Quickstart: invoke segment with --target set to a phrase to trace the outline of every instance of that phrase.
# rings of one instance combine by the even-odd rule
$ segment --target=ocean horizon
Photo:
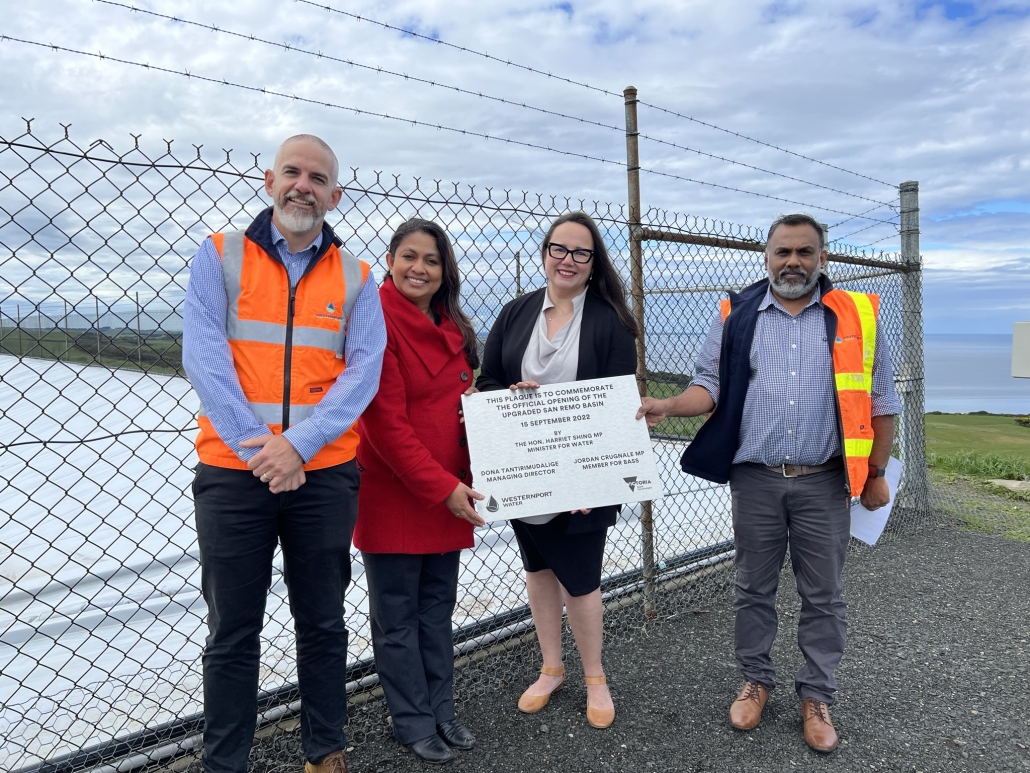
[[[925,410],[946,413],[969,413],[979,411],[992,413],[1030,415],[1030,379],[1012,378],[1011,373],[1012,334],[924,334],[925,394]]]

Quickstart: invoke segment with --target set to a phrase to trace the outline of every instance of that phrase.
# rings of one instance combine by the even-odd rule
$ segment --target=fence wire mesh
[[[45,142],[28,127],[21,136],[0,140],[0,738],[0,770],[83,770],[129,758],[143,767],[157,768],[169,755],[197,748],[202,719],[200,657],[206,632],[190,487],[196,459],[192,443],[198,402],[181,369],[181,314],[190,261],[199,243],[211,232],[245,227],[265,205],[259,156],[140,145],[119,149],[102,140],[80,145],[68,133]],[[461,272],[463,305],[483,339],[504,302],[544,284],[538,244],[554,216],[579,208],[595,217],[628,287],[630,224],[623,206],[351,170],[343,176],[344,199],[329,221],[350,251],[374,263],[377,278],[393,227],[413,214],[438,221],[452,236]],[[667,495],[653,505],[653,532],[642,535],[639,506],[627,506],[610,534],[604,565],[607,637],[624,637],[679,610],[729,604],[733,549],[728,488],[680,474],[677,460],[700,420],[667,421],[653,435]],[[761,230],[650,209],[642,218],[644,229],[699,237],[693,244],[651,239],[643,242],[647,389],[656,397],[677,393],[690,382],[695,357],[726,289],[740,288],[762,277]],[[476,693],[527,679],[537,666],[520,562],[511,529],[504,522],[478,531],[475,548],[464,552],[455,620],[458,713]],[[890,533],[912,530],[928,520],[922,437],[922,369],[905,318],[914,272],[897,254],[869,256],[834,243],[830,276],[844,287],[881,293],[881,324],[906,405],[897,445],[912,474],[890,521]],[[260,727],[292,729],[298,700],[292,628],[278,554],[263,635]],[[369,636],[366,587],[358,553],[348,597],[350,736],[354,744],[388,732],[385,704],[379,698]],[[653,575],[646,572],[645,535],[654,538]],[[651,599],[650,622],[643,615],[645,596]]]

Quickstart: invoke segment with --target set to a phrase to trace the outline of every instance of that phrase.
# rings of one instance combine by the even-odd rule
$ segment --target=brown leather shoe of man
[[[305,762],[305,773],[348,773],[347,766],[344,757],[343,751],[337,751],[326,756],[321,763],[317,764],[309,762]]]
[[[730,721],[733,727],[739,730],[750,730],[757,726],[760,722],[763,710],[769,695],[769,689],[755,682],[747,681],[731,706],[729,712]]]
[[[813,749],[822,753],[832,752],[838,745],[838,737],[830,718],[828,706],[825,702],[809,699],[803,699],[801,703],[804,737],[805,742]]]

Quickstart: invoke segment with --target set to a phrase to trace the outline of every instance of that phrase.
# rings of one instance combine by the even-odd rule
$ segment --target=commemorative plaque
[[[500,390],[462,397],[474,488],[486,498],[475,505],[485,521],[492,521],[661,498],[663,491],[645,421],[634,419],[640,401],[634,375],[547,385],[538,389]]]

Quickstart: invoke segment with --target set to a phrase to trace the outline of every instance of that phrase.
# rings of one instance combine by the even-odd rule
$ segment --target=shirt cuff
[[[248,461],[260,451],[262,447],[249,447],[247,448],[240,446],[240,443],[247,440],[271,434],[266,425],[261,429],[251,434],[247,434],[237,438],[233,441],[227,443],[241,461]]]
[[[900,415],[902,412],[902,407],[898,398],[891,399],[889,398],[882,398],[878,399],[874,395],[871,401],[871,416],[876,417],[888,415]]]
[[[715,404],[718,404],[719,394],[719,388],[717,384],[711,383],[708,379],[700,378],[695,378],[690,382],[690,386],[696,385],[705,389],[709,394]]]
[[[309,419],[291,427],[281,434],[291,444],[301,457],[304,463],[309,462],[327,442],[316,426]]]

